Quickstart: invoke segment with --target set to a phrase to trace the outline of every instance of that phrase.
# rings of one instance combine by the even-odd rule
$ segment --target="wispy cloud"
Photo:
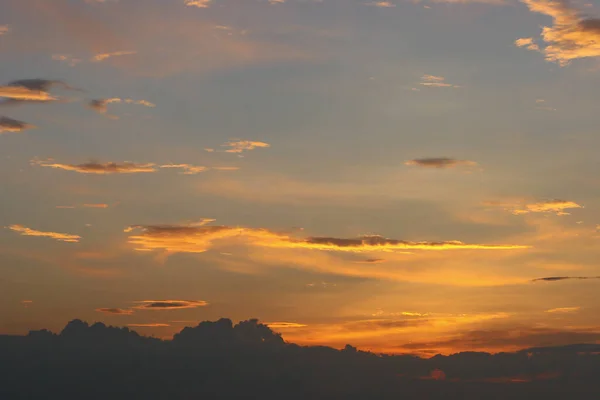
[[[423,158],[410,160],[405,162],[405,165],[411,166],[415,166],[431,168],[444,168],[467,167],[475,167],[478,165],[476,162],[467,160],[461,160],[450,158],[441,157],[439,158]]]
[[[391,8],[396,7],[396,5],[388,1],[374,1],[372,2],[366,3],[366,5],[371,6],[382,8]]]
[[[547,15],[553,19],[553,24],[542,28],[541,37],[546,45],[540,51],[544,53],[548,61],[555,62],[562,66],[567,65],[570,61],[575,59],[600,56],[600,19],[589,17],[565,0],[521,0],[531,11]],[[534,47],[525,47],[532,50],[539,50]]]
[[[208,305],[207,301],[197,300],[143,300],[134,302],[140,305],[132,307],[141,310],[164,310],[185,309],[203,307]]]
[[[67,164],[55,163],[50,160],[32,160],[31,163],[39,166],[65,170],[89,174],[120,174],[143,173],[156,172],[155,164],[149,163],[144,164],[129,162],[118,163],[112,162],[101,163],[97,162],[91,162],[80,164]]]
[[[116,57],[128,55],[133,55],[137,54],[137,51],[115,51],[117,52],[113,52],[103,53],[97,54],[92,57],[91,61],[98,62],[100,62],[113,57]]]
[[[290,329],[306,327],[308,325],[292,322],[266,322],[265,325],[272,329]]]
[[[430,87],[444,87],[459,88],[460,86],[452,84],[445,82],[445,78],[441,76],[428,75],[426,74],[421,77],[421,82],[419,82],[419,85]]]
[[[129,309],[113,308],[99,308],[95,310],[95,311],[107,314],[116,315],[131,315],[135,312],[134,311]]]
[[[127,324],[127,327],[146,328],[166,327],[169,327],[170,325],[166,323],[140,323],[136,324]]]
[[[550,277],[545,277],[533,279],[532,282],[536,282],[540,281],[547,282],[555,282],[569,280],[587,280],[600,279],[600,276],[554,276]]]
[[[10,28],[9,25],[0,25],[0,36],[1,36],[10,32]]]
[[[240,140],[234,139],[222,145],[224,147],[231,147],[224,152],[231,153],[243,153],[241,152],[252,150],[256,148],[266,148],[270,147],[270,144],[263,142],[258,141]]]
[[[582,308],[580,307],[563,307],[559,308],[555,308],[547,310],[545,311],[548,313],[560,313],[558,314],[567,313],[571,313],[579,311]]]
[[[107,105],[114,103],[121,103],[141,105],[148,107],[154,107],[156,105],[146,100],[136,100],[129,98],[122,99],[120,98],[108,98],[106,99],[94,99],[89,101],[88,106],[89,108],[94,110],[101,114],[105,114],[108,110]]]
[[[208,8],[212,2],[212,0],[185,0],[185,5],[199,8]]]
[[[184,252],[191,253],[202,253],[216,246],[218,242],[226,240],[233,241],[240,241],[245,244],[262,247],[330,251],[358,253],[369,252],[398,252],[414,250],[436,251],[465,249],[474,250],[500,250],[523,249],[529,247],[518,245],[503,245],[469,244],[458,241],[428,242],[415,242],[391,239],[376,235],[364,236],[352,239],[328,237],[318,237],[296,238],[286,234],[273,232],[267,229],[220,226],[160,225],[142,226],[138,225],[126,229],[126,231],[141,230],[140,234],[131,235],[128,240],[136,249],[145,251],[156,250],[162,250],[172,253]]]
[[[24,236],[45,237],[65,242],[78,242],[82,238],[78,235],[68,234],[64,233],[39,231],[20,225],[14,225],[7,226],[7,228]]]
[[[10,82],[6,85],[0,87],[0,97],[7,99],[2,103],[36,102],[48,102],[61,100],[60,98],[54,96],[49,92],[52,87],[60,87],[67,90],[80,90],[70,86],[64,82],[55,80],[37,79],[23,79]]]
[[[74,209],[79,207],[84,208],[93,208],[104,209],[109,207],[109,205],[104,203],[85,203],[87,204],[82,204],[78,206],[72,205],[60,205],[55,207],[55,208],[62,209]]]
[[[210,168],[203,166],[196,166],[188,164],[164,164],[166,165],[161,165],[160,168],[182,169],[181,173],[187,175],[192,175],[207,171]]]
[[[13,133],[20,132],[29,129],[35,128],[35,126],[24,122],[6,117],[0,117],[0,134],[12,132]]]
[[[569,215],[571,214],[564,210],[582,208],[584,207],[573,201],[553,199],[555,200],[550,200],[531,203],[510,203],[490,201],[482,203],[487,206],[501,207],[515,215],[520,215],[532,213],[553,213],[559,216]]]

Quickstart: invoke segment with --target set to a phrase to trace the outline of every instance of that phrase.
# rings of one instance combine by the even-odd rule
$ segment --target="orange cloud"
[[[202,253],[214,247],[216,242],[224,240],[242,241],[250,245],[264,247],[288,249],[300,249],[345,252],[357,253],[368,252],[395,252],[409,250],[443,251],[448,250],[507,250],[528,248],[528,246],[514,245],[510,244],[506,245],[469,244],[458,241],[430,242],[415,242],[391,239],[376,235],[369,235],[351,239],[327,237],[317,237],[297,238],[281,233],[276,233],[266,229],[216,226],[164,225],[144,226],[138,225],[127,228],[127,232],[137,229],[141,229],[141,234],[130,236],[128,241],[138,250],[162,250],[172,253],[182,252],[195,253]]]
[[[135,100],[128,98],[124,99],[118,98],[108,98],[106,99],[94,99],[89,101],[88,106],[89,108],[94,110],[101,114],[105,114],[108,110],[107,105],[114,103],[121,103],[142,105],[148,107],[155,107],[156,105],[146,100]]]
[[[92,61],[97,62],[103,61],[109,58],[114,57],[128,55],[132,55],[137,54],[137,51],[115,51],[117,52],[112,52],[96,54],[93,58],[92,56]]]
[[[199,8],[208,8],[212,1],[213,0],[185,0],[185,5],[187,6],[191,6]]]
[[[171,325],[164,323],[144,323],[146,324],[140,323],[142,324],[127,324],[128,327],[147,328],[164,327],[168,327]]]
[[[570,215],[570,214],[564,210],[570,209],[583,208],[580,204],[572,201],[553,199],[555,200],[550,200],[531,203],[510,203],[491,201],[484,202],[483,204],[487,206],[501,207],[515,215],[520,215],[532,213],[554,213],[559,216]]]
[[[0,117],[0,134],[9,132],[14,133],[20,132],[29,129],[35,128],[35,126],[24,122],[6,117]]]
[[[567,1],[547,0],[521,0],[531,11],[547,15],[553,19],[553,25],[542,27],[541,38],[547,45],[540,50],[545,54],[547,60],[564,66],[574,59],[600,56],[600,19],[587,17]],[[528,49],[539,50],[529,44]]]
[[[452,84],[446,83],[444,77],[440,76],[428,75],[426,74],[421,77],[421,81],[419,84],[423,86],[432,87],[446,87],[459,88],[460,86]]]
[[[548,313],[571,313],[579,311],[582,308],[578,307],[562,307],[560,308],[555,308],[547,310],[545,311]]]
[[[131,315],[135,312],[133,310],[117,308],[99,308],[95,310],[95,311],[113,315]]]
[[[291,322],[268,322],[264,324],[266,325],[272,329],[285,329],[302,328],[307,326],[308,325]]]
[[[188,164],[167,164],[165,165],[161,165],[160,168],[171,168],[180,169],[184,170],[180,173],[187,175],[191,175],[196,174],[207,171],[210,168],[203,166],[196,166]]]
[[[24,236],[46,237],[65,242],[78,242],[82,238],[77,235],[60,233],[54,232],[47,232],[35,230],[29,228],[21,225],[12,225],[7,228],[18,233]]]

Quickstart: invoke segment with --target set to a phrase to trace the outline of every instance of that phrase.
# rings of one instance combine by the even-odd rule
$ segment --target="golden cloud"
[[[541,51],[545,54],[547,60],[564,66],[574,59],[600,56],[600,18],[589,18],[566,1],[550,0],[522,0],[530,11],[547,15],[553,19],[553,25],[543,27],[541,36],[546,45]],[[527,46],[532,50],[537,50],[536,48]]]
[[[570,215],[570,214],[564,210],[582,208],[584,207],[573,201],[554,199],[555,200],[550,200],[531,203],[510,203],[490,201],[482,203],[487,206],[501,207],[515,215],[521,215],[531,213],[554,213],[559,216]]]
[[[77,235],[69,234],[54,232],[47,232],[35,230],[21,225],[11,225],[7,228],[19,233],[24,236],[46,237],[65,242],[78,242],[82,238]]]
[[[108,98],[106,99],[94,99],[89,101],[88,106],[89,108],[94,110],[104,115],[107,111],[107,105],[114,103],[120,103],[133,104],[140,105],[148,107],[154,107],[156,105],[146,100],[136,100],[129,98],[122,99],[120,98]]]
[[[452,84],[445,82],[445,78],[441,76],[428,75],[426,74],[421,77],[421,81],[419,85],[430,87],[446,87],[459,88],[460,86]]]
[[[171,325],[164,323],[141,323],[139,324],[127,324],[127,327],[148,328],[163,327],[168,327]]]
[[[169,168],[180,169],[184,170],[180,173],[187,175],[191,175],[196,174],[207,171],[210,168],[203,166],[196,166],[188,164],[167,164],[165,165],[161,165],[160,168]]]
[[[242,241],[250,245],[264,247],[287,249],[300,249],[360,253],[367,252],[395,252],[409,250],[441,251],[446,250],[506,250],[527,248],[529,246],[507,245],[468,244],[458,241],[430,242],[416,242],[390,239],[377,235],[369,235],[351,239],[327,237],[318,237],[296,238],[286,234],[273,232],[266,229],[218,226],[162,225],[147,226],[137,225],[125,229],[129,232],[135,229],[142,229],[140,234],[130,236],[128,240],[138,250],[146,251],[153,250],[162,250],[172,253],[184,252],[191,253],[202,253],[216,246],[215,242],[226,240]]]
[[[137,51],[118,51],[114,52],[96,54],[93,58],[92,56],[92,61],[96,62],[100,62],[112,57],[122,56],[127,55],[132,55],[137,54]]]
[[[578,307],[562,307],[560,308],[555,308],[547,310],[545,311],[548,313],[571,313],[579,311],[582,308]]]
[[[199,8],[207,8],[211,4],[212,0],[185,0],[185,5],[187,6],[191,6]]]
[[[270,147],[270,144],[263,142],[258,141],[238,140],[232,140],[222,145],[222,146],[226,147],[230,147],[230,149],[224,151],[230,153],[242,153],[243,151],[247,151],[252,150],[256,148],[266,148]]]
[[[272,329],[285,329],[302,328],[307,326],[308,325],[298,323],[290,322],[268,322],[264,324],[266,325]]]

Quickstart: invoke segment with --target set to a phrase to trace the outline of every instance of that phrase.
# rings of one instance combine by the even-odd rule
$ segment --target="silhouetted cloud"
[[[466,249],[475,250],[501,250],[524,249],[530,246],[507,244],[469,244],[458,241],[428,242],[427,241],[417,242],[390,239],[377,235],[369,235],[352,239],[328,237],[318,237],[296,238],[284,233],[278,233],[265,229],[222,226],[162,225],[137,225],[126,228],[126,232],[141,230],[140,234],[129,236],[129,243],[139,250],[163,250],[173,253],[181,252],[198,253],[204,252],[213,247],[216,241],[228,239],[234,241],[241,241],[246,244],[264,247],[291,249],[301,249],[360,253],[365,252],[392,252],[410,250],[429,250],[433,251]]]
[[[462,166],[469,167],[473,167],[478,165],[477,163],[472,161],[466,160],[460,160],[449,158],[441,157],[439,158],[423,158],[410,160],[406,162],[405,161],[405,165],[432,168],[452,168]]]
[[[567,280],[585,280],[596,279],[600,279],[600,276],[553,276],[551,277],[545,277],[533,279],[532,282],[542,281],[551,282]]]
[[[371,264],[382,263],[386,261],[385,259],[379,258],[370,258],[368,259],[356,261],[358,263],[364,263]]]
[[[68,242],[78,242],[82,238],[78,235],[69,234],[54,232],[47,232],[35,230],[24,226],[15,224],[7,227],[7,228],[24,236],[45,237],[54,239],[59,241]]]
[[[0,86],[0,98],[6,98],[1,104],[10,104],[24,102],[48,102],[61,100],[60,98],[54,96],[49,92],[52,87],[60,87],[69,90],[80,90],[70,86],[63,81],[40,79],[24,79],[10,82],[4,86]]]
[[[91,162],[80,164],[68,164],[54,163],[53,160],[32,160],[31,163],[39,166],[65,170],[89,174],[119,174],[142,173],[156,172],[155,164],[151,163],[141,163],[125,162],[121,163],[111,162],[102,163],[96,162]]]
[[[118,315],[131,315],[135,312],[134,311],[129,309],[113,308],[99,308],[95,311],[107,314]]]
[[[140,305],[134,307],[132,308],[143,310],[166,310],[183,309],[203,307],[208,305],[207,301],[197,300],[143,300],[134,302]]]
[[[24,122],[6,117],[0,117],[0,134],[5,133],[11,132],[15,133],[16,132],[20,132],[27,129],[35,128],[35,126]]]

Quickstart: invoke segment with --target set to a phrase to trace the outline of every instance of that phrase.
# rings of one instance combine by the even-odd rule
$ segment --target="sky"
[[[600,3],[539,0],[388,1],[347,0],[3,0],[0,7],[0,334],[24,334],[39,327],[59,330],[72,318],[128,327],[162,339],[202,320],[259,318],[293,343],[342,347],[348,343],[367,351],[426,355],[473,350],[497,352],[539,346],[600,342],[600,188],[597,133],[600,77]]]

